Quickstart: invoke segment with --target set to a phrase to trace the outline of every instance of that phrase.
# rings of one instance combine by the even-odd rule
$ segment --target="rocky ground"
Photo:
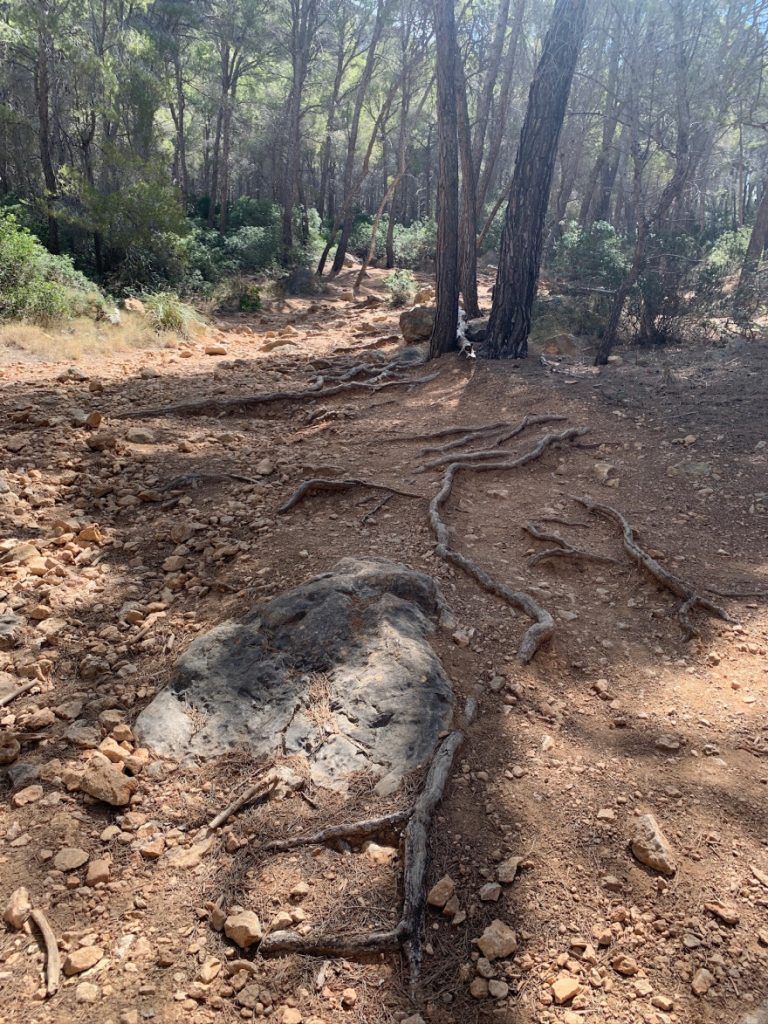
[[[600,372],[575,355],[497,364],[451,357],[398,375],[424,383],[247,406],[244,395],[327,386],[360,363],[389,362],[400,353],[397,312],[380,302],[376,275],[366,297],[353,301],[344,278],[323,295],[227,324],[199,339],[145,352],[54,364],[9,350],[1,353],[0,758],[6,766],[0,813],[0,902],[8,922],[0,937],[1,1018],[10,1022],[204,1022],[270,1018],[279,1023],[500,1021],[518,1024],[755,1024],[768,1020],[768,614],[758,597],[718,597],[734,623],[693,609],[698,637],[686,640],[674,598],[626,556],[617,525],[573,502],[584,494],[623,513],[652,557],[696,587],[742,592],[768,590],[768,490],[764,343],[742,341],[623,357]],[[264,930],[349,933],[390,928],[398,920],[400,863],[396,839],[265,854],[267,841],[409,806],[423,772],[384,796],[362,771],[344,792],[283,784],[212,831],[213,817],[269,767],[241,752],[179,766],[141,747],[132,726],[195,636],[347,558],[374,555],[405,563],[438,579],[456,620],[431,638],[456,694],[456,723],[467,734],[433,825],[421,998],[414,1003],[400,958],[262,957],[254,951]],[[589,432],[515,471],[460,473],[444,512],[454,546],[497,579],[527,591],[556,619],[554,639],[525,667],[515,656],[529,621],[437,556],[427,513],[443,468],[417,472],[440,430],[522,420],[526,414],[563,416],[567,422],[526,428],[502,448],[523,455],[549,429],[584,426]],[[283,515],[277,512],[303,479],[355,477],[413,492],[417,497],[355,488],[310,496]],[[549,546],[521,528],[530,521],[609,561],[529,560]],[[58,945],[64,974],[57,992],[47,998],[44,943],[29,908],[43,912]],[[312,678],[311,704],[321,726],[329,694]],[[283,779],[302,774],[297,759],[278,756]],[[478,702],[473,721],[461,715],[468,697]],[[189,400],[209,403],[195,410],[166,408]]]

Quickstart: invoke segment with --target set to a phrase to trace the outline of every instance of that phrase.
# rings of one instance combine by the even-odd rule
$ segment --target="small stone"
[[[302,1013],[295,1007],[284,1006],[282,1009],[282,1015],[280,1019],[281,1024],[302,1024]]]
[[[42,708],[35,712],[25,720],[24,724],[26,729],[37,731],[41,729],[47,728],[55,722],[55,715],[52,709],[48,708]]]
[[[82,973],[94,966],[101,960],[104,955],[104,951],[101,947],[95,946],[85,946],[70,953],[65,960],[62,968],[64,975],[68,977]]]
[[[300,901],[307,897],[310,892],[310,888],[307,882],[302,881],[296,884],[292,889],[290,893],[291,900]]]
[[[31,785],[20,790],[11,797],[11,807],[18,808],[39,801],[43,795],[43,788],[39,785]]]
[[[220,343],[209,343],[205,345],[204,352],[205,354],[210,356],[221,355],[227,355],[228,350],[227,350],[226,346]]]
[[[155,441],[155,435],[151,430],[141,427],[131,427],[126,433],[126,440],[135,444],[153,444]]]
[[[556,1005],[562,1005],[571,1000],[579,992],[580,984],[578,979],[563,971],[552,985],[552,994]]]
[[[768,947],[768,929],[760,929],[757,934],[758,940],[761,945]]]
[[[126,806],[137,788],[137,781],[131,777],[127,776],[111,763],[105,760],[93,758],[89,763],[80,781],[80,789],[94,798],[114,806]]]
[[[491,902],[497,902],[499,899],[502,892],[500,883],[490,882],[482,886],[479,892],[480,901]]]
[[[165,840],[163,836],[159,835],[139,846],[139,851],[142,857],[147,860],[157,860],[162,854],[165,848]]]
[[[254,472],[259,476],[270,476],[274,471],[274,465],[268,457],[266,457],[257,462],[254,468]]]
[[[86,863],[89,858],[89,853],[79,848],[65,847],[58,852],[54,860],[54,866],[57,871],[68,872],[75,871]]]
[[[5,907],[3,914],[3,921],[11,927],[18,930],[22,928],[32,910],[32,906],[29,897],[28,890],[22,886],[13,891]]]
[[[202,983],[207,984],[211,982],[219,975],[222,964],[221,960],[214,958],[208,958],[202,965],[198,974],[198,978]]]
[[[285,910],[280,910],[271,921],[269,927],[269,932],[289,929],[293,926],[294,922],[292,914]]]
[[[625,954],[621,954],[613,959],[612,964],[613,969],[618,973],[624,976],[629,977],[634,976],[639,971],[639,966],[633,958]]]
[[[509,990],[509,985],[505,982],[495,979],[491,979],[488,983],[489,994],[494,998],[501,999],[507,997]]]
[[[661,994],[656,994],[651,999],[651,1005],[665,1012],[669,1012],[673,1009],[674,1001],[671,997]]]
[[[616,817],[616,813],[614,809],[610,808],[601,808],[597,814],[597,821],[615,821]]]
[[[499,864],[497,868],[497,880],[503,884],[512,884],[517,875],[518,869],[523,858],[517,857],[511,857]]]
[[[100,883],[105,883],[109,881],[111,876],[111,862],[103,857],[92,861],[89,863],[86,875],[86,885],[90,886],[94,886]]]
[[[263,936],[262,928],[258,917],[253,911],[243,911],[226,918],[224,925],[225,934],[241,948],[247,948],[259,942]]]
[[[447,875],[441,878],[430,890],[427,896],[427,903],[431,906],[438,909],[442,909],[454,893],[455,889],[455,882]]]
[[[397,856],[397,849],[387,846],[382,846],[372,841],[366,841],[361,848],[361,852],[370,860],[374,863],[380,865],[389,865]]]
[[[704,909],[718,918],[726,924],[730,926],[734,926],[738,924],[740,920],[740,916],[738,912],[735,908],[727,906],[719,902],[709,902],[704,904]]]
[[[0,735],[0,765],[5,765],[12,764],[19,756],[21,749],[20,744],[16,737],[8,733]]]
[[[678,737],[672,735],[662,734],[656,739],[655,744],[656,749],[666,752],[675,752],[679,751],[681,745],[680,740]]]
[[[705,968],[699,968],[694,975],[691,984],[692,991],[699,997],[705,995],[715,983],[715,977]]]
[[[342,1007],[346,1009],[351,1009],[356,1005],[358,997],[355,988],[346,988],[342,991],[341,1002]]]
[[[100,993],[99,987],[93,983],[87,982],[82,982],[76,987],[75,994],[76,1002],[81,1003],[93,1003],[98,1000]]]
[[[476,999],[480,999],[487,998],[489,994],[489,985],[487,980],[481,977],[475,977],[472,981],[469,987],[470,994]]]
[[[653,816],[648,813],[638,818],[631,844],[632,852],[637,859],[641,863],[665,875],[674,875],[677,869],[671,849],[658,824]]]
[[[170,850],[166,858],[168,866],[175,869],[188,870],[195,868],[200,864],[203,857],[213,846],[216,837],[211,836],[207,839],[188,847],[176,847]]]
[[[488,960],[493,960],[507,957],[517,950],[517,938],[515,932],[501,920],[495,919],[484,931],[482,935],[476,942],[479,949]]]
[[[112,737],[108,737],[100,743],[98,748],[110,761],[116,764],[124,763],[130,755],[130,752],[120,746],[118,742]]]
[[[612,892],[621,892],[623,887],[620,879],[613,875],[606,875],[600,880],[603,887]]]

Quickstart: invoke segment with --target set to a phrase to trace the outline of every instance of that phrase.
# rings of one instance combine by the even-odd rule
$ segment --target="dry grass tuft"
[[[178,341],[177,335],[158,335],[141,315],[121,311],[121,324],[114,326],[106,322],[96,322],[87,318],[78,318],[58,327],[46,328],[31,324],[15,323],[0,325],[0,348],[22,351],[47,362],[66,361],[74,362],[85,357],[165,347]]]

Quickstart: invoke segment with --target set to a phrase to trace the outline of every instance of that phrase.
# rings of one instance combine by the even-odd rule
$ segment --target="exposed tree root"
[[[42,935],[46,954],[46,990],[48,997],[53,995],[59,990],[61,979],[61,961],[56,937],[43,911],[39,909],[32,909],[30,916]]]
[[[0,698],[0,708],[5,707],[19,697],[28,692],[35,686],[39,685],[39,679],[35,679],[29,681],[16,689]]]
[[[367,524],[381,509],[386,504],[390,501],[393,496],[393,492],[388,492],[376,503],[376,505],[362,516],[361,521],[361,525]]]
[[[306,389],[267,392],[226,399],[209,398],[183,402],[170,405],[146,409],[128,410],[115,414],[115,419],[145,419],[169,416],[202,415],[217,416],[240,409],[249,409],[272,403],[322,399],[353,390],[376,392],[390,387],[420,385],[435,379],[439,375],[435,373],[420,378],[374,382],[349,381],[323,388],[322,378],[320,384]]]
[[[469,460],[474,457],[487,457],[498,456],[498,452],[493,450],[522,432],[529,426],[559,421],[564,421],[568,417],[551,414],[527,415],[517,424],[511,427],[507,424],[495,425],[491,427],[472,429],[457,439],[444,445],[425,448],[421,450],[420,455],[451,451],[481,438],[493,436],[498,433],[498,437],[493,440],[493,448],[486,451],[470,452],[455,456],[448,456],[431,461],[420,467],[420,471],[446,464],[451,461]]]
[[[279,780],[275,777],[261,780],[248,788],[211,820],[207,827],[211,832],[225,824],[231,816],[250,803],[268,796],[276,787]]]
[[[539,552],[529,559],[528,564],[531,568],[543,561],[562,558],[591,561],[606,564],[617,564],[617,559],[612,557],[590,552],[575,548],[558,535],[544,530],[536,522],[529,522],[521,528],[538,540],[551,543],[557,546]]]
[[[552,616],[524,591],[514,591],[504,584],[495,580],[472,560],[451,548],[449,531],[439,512],[450,496],[454,480],[458,472],[463,469],[475,471],[509,470],[519,468],[539,458],[554,444],[569,441],[586,433],[585,428],[571,428],[559,433],[544,435],[533,449],[516,459],[475,464],[468,462],[453,461],[446,469],[440,489],[432,500],[429,507],[429,520],[437,539],[436,552],[439,556],[457,566],[471,576],[486,590],[529,616],[535,622],[525,633],[518,651],[518,659],[525,664],[530,662],[540,647],[553,636],[555,626]]]
[[[638,545],[634,536],[634,530],[624,516],[612,507],[595,502],[585,497],[574,497],[575,500],[593,514],[600,515],[615,522],[622,530],[623,546],[626,553],[662,586],[681,599],[682,603],[676,613],[686,640],[699,635],[690,619],[690,612],[698,607],[723,620],[732,623],[736,621],[721,607],[700,594],[688,583],[670,572]]]
[[[741,590],[737,589],[731,590],[724,590],[709,586],[702,588],[710,593],[723,597],[736,599],[741,598],[750,598],[768,600],[768,591],[764,590],[749,590],[751,589]]]
[[[325,845],[343,840],[359,840],[398,828],[408,819],[411,811],[407,809],[383,816],[362,821],[331,826],[314,833],[292,837],[267,843],[262,849],[265,853],[283,852],[308,845]]]
[[[285,503],[277,509],[277,514],[285,514],[297,505],[307,496],[322,492],[330,492],[345,491],[357,487],[364,487],[388,492],[408,497],[417,498],[423,497],[416,493],[399,489],[393,486],[354,478],[324,479],[315,478],[303,482]]]
[[[263,850],[272,852],[341,838],[360,838],[407,821],[404,839],[403,907],[400,922],[393,930],[348,936],[322,935],[304,937],[289,931],[278,931],[265,936],[259,947],[259,953],[264,957],[288,952],[310,955],[357,957],[403,948],[409,967],[411,992],[415,993],[418,984],[422,957],[421,936],[426,905],[426,876],[428,864],[428,839],[433,814],[443,795],[455,756],[463,741],[464,734],[456,729],[442,741],[433,758],[420,793],[410,810],[351,825],[334,826],[313,835],[268,844]]]

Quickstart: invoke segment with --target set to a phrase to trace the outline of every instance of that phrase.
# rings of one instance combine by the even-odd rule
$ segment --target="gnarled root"
[[[451,548],[449,531],[439,512],[449,498],[456,475],[461,469],[477,471],[508,470],[519,468],[539,458],[554,444],[573,440],[587,432],[582,428],[571,428],[556,434],[545,434],[534,448],[517,459],[474,464],[470,462],[452,462],[446,469],[440,489],[431,502],[429,508],[429,520],[437,540],[436,553],[443,559],[452,563],[474,578],[483,588],[529,616],[535,623],[526,631],[518,651],[518,659],[525,664],[531,661],[538,650],[554,633],[554,621],[550,613],[543,609],[527,592],[515,591],[493,578],[472,560]]]
[[[406,809],[383,816],[362,821],[331,826],[314,833],[269,842],[261,849],[265,853],[285,852],[302,846],[331,844],[343,840],[360,840],[398,828],[407,820],[411,812]]]
[[[388,492],[418,499],[421,495],[400,489],[393,486],[354,478],[323,479],[316,478],[304,481],[285,503],[277,509],[277,514],[284,514],[296,506],[307,496],[322,492],[332,492],[345,491],[357,487],[364,487]]]
[[[662,586],[681,599],[682,603],[676,613],[686,640],[699,635],[690,619],[690,613],[697,607],[731,624],[736,621],[721,607],[700,594],[688,583],[675,575],[665,568],[638,545],[634,536],[634,530],[624,516],[615,509],[584,497],[574,497],[574,500],[593,514],[602,516],[613,521],[621,528],[623,545],[627,554]]]
[[[506,424],[496,425],[486,428],[477,428],[444,445],[425,448],[421,450],[420,455],[449,452],[481,438],[491,437],[496,434],[490,449],[451,455],[445,455],[426,463],[416,471],[420,472],[456,461],[470,461],[475,458],[487,458],[496,457],[500,454],[497,450],[502,444],[523,432],[527,427],[552,422],[563,421],[568,417],[552,414],[543,414],[539,415],[527,415],[517,424],[511,427]]]
[[[543,561],[562,558],[591,561],[604,564],[617,564],[617,560],[612,557],[590,552],[575,548],[558,535],[544,530],[536,522],[529,522],[521,528],[538,540],[555,544],[556,547],[547,549],[537,553],[529,559],[528,564],[531,568]]]

